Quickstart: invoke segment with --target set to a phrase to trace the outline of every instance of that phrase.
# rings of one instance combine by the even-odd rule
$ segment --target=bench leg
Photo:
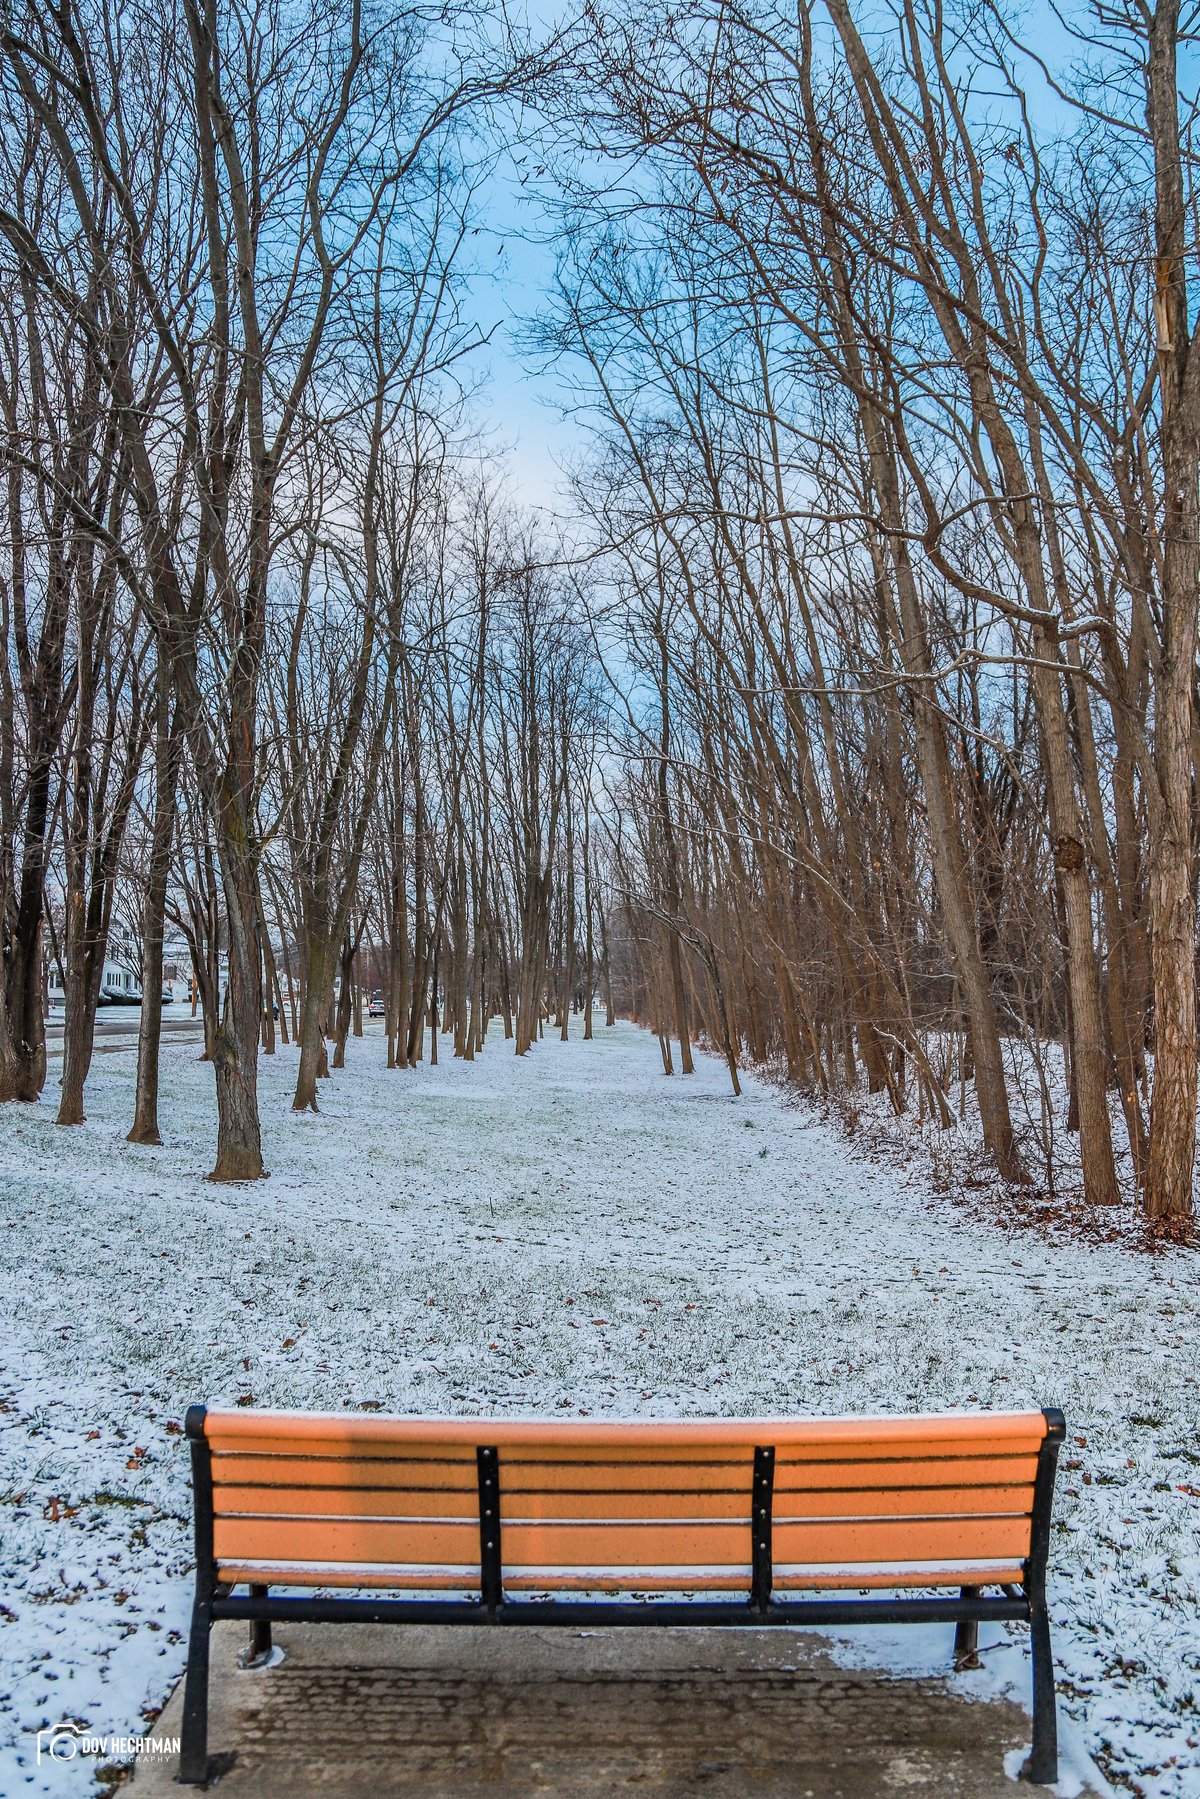
[[[1033,1674],[1033,1742],[1031,1754],[1022,1770],[1023,1778],[1036,1784],[1053,1785],[1058,1777],[1057,1729],[1054,1672],[1048,1614],[1045,1605],[1034,1607],[1031,1619],[1031,1639]]]
[[[207,1726],[211,1618],[207,1604],[198,1599],[194,1605],[185,1678],[179,1782],[183,1784],[201,1785],[208,1779]]]
[[[954,1661],[956,1669],[978,1667],[978,1621],[962,1619],[956,1625],[954,1644]],[[973,1586],[961,1587],[961,1599],[970,1600],[980,1597],[981,1588]]]
[[[272,1652],[272,1627],[269,1619],[254,1619],[250,1621],[249,1640],[245,1663],[247,1667],[263,1665],[270,1657]],[[265,1598],[269,1595],[267,1585],[250,1584],[249,1590],[251,1598]]]

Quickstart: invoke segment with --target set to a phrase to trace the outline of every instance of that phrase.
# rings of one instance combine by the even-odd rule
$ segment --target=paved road
[[[837,1667],[812,1633],[657,1630],[545,1631],[326,1625],[275,1627],[287,1657],[279,1667],[244,1671],[236,1665],[246,1626],[225,1624],[214,1632],[209,1749],[236,1758],[216,1788],[222,1799],[379,1799],[389,1795],[567,1796],[578,1799],[628,1792],[662,1795],[719,1794],[725,1799],[880,1799],[918,1793],[930,1799],[1009,1799],[1015,1789],[1004,1775],[1004,1755],[1029,1743],[1030,1719],[1011,1702],[968,1700],[935,1679]],[[174,1756],[141,1761],[131,1787],[133,1799],[178,1799]],[[153,1732],[160,1739],[178,1736],[183,1694],[178,1687]]]
[[[135,1007],[105,1007],[97,1012],[94,1041],[97,1053],[113,1053],[124,1050],[136,1052],[141,1010]],[[201,1017],[191,1018],[190,1002],[164,1008],[162,1031],[164,1039],[199,1042],[203,1041],[203,1026]],[[63,1023],[60,1013],[51,1017],[47,1024],[47,1049],[50,1056],[62,1053]]]

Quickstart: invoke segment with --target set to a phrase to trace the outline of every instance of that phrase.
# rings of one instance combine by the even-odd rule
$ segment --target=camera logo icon
[[[56,1727],[40,1729],[37,1733],[36,1760],[39,1765],[45,1760],[60,1762],[69,1762],[79,1754],[81,1731],[77,1725],[64,1724]]]

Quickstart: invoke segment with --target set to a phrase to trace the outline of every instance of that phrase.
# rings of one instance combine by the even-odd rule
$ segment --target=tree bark
[[[170,854],[176,819],[176,787],[183,745],[177,712],[171,713],[169,671],[160,659],[158,673],[155,754],[155,803],[142,922],[142,1007],[140,1019],[134,1117],[127,1141],[155,1146],[162,1142],[158,1118],[159,1067],[161,1035],[165,914],[170,867]]]
[[[1180,0],[1157,0],[1150,25],[1147,116],[1156,158],[1156,316],[1162,409],[1162,654],[1155,699],[1154,762],[1161,794],[1161,815],[1151,848],[1148,904],[1154,996],[1154,1062],[1145,1199],[1146,1214],[1165,1230],[1185,1230],[1193,1208],[1197,1078],[1196,920],[1191,820],[1193,703],[1200,577],[1200,325],[1191,329],[1186,267],[1189,221],[1182,176],[1177,63]]]

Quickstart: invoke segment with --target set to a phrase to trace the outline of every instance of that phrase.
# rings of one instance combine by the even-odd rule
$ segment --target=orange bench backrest
[[[1034,1480],[1047,1425],[1042,1413],[810,1420],[594,1421],[430,1420],[236,1410],[208,1412],[204,1427],[212,1458],[215,1555],[220,1579],[345,1586],[478,1587],[481,1569],[476,1449],[483,1444],[498,1449],[504,1582],[508,1588],[747,1588],[751,1580],[750,1508],[755,1447],[774,1449],[773,1554],[775,1587],[966,1584],[1018,1581],[1030,1546]]]

